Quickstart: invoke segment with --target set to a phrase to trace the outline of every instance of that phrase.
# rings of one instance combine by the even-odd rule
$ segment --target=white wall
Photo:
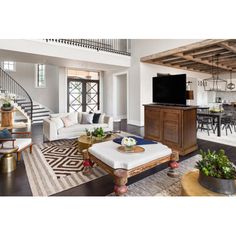
[[[8,72],[20,85],[24,87],[24,88],[29,94],[34,101],[39,102],[39,103],[44,105],[50,109],[55,112],[58,112],[59,109],[58,104],[59,97],[58,90],[59,92],[58,73],[59,75],[58,67],[49,65],[46,65],[46,88],[36,88],[35,85],[35,81],[36,71],[35,64],[17,62],[16,65],[16,71],[14,72]]]
[[[127,118],[127,76],[126,74],[116,75],[116,104],[114,104],[116,108],[116,115],[117,119],[123,119]]]
[[[67,111],[67,80],[67,69],[63,67],[60,67],[59,70],[59,112],[62,113],[66,113]]]
[[[163,73],[178,74],[185,73],[190,79],[193,78],[199,79],[208,78],[209,76],[208,74],[198,73],[161,66],[144,63],[139,62],[141,57],[167,50],[182,46],[196,42],[202,40],[170,39],[139,39],[131,41],[131,66],[129,70],[129,116],[128,123],[131,124],[142,126],[144,125],[144,113],[143,104],[152,103],[152,77],[157,75],[155,73]],[[193,105],[199,102],[203,103],[206,101],[201,101],[196,95]],[[197,90],[197,83],[192,85],[193,89]],[[197,95],[197,93],[194,94]]]

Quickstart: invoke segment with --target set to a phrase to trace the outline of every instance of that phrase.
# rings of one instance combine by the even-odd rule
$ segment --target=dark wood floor
[[[14,172],[7,174],[0,174],[0,196],[32,196],[23,161],[22,161],[17,164],[17,168]],[[105,196],[113,191],[113,180],[111,176],[107,175],[100,178],[65,191],[55,194],[55,196]],[[224,149],[226,153],[232,161],[236,164],[236,147],[229,146],[221,144],[210,142],[202,140],[198,140],[199,149],[196,151],[183,157],[181,157],[180,162],[198,153],[200,148],[201,149],[205,150],[209,149],[214,150]],[[125,120],[120,124],[115,122],[114,126],[115,130],[121,130],[137,135],[143,135],[143,128],[131,125],[127,125]],[[167,164],[163,164],[158,166],[139,175],[133,177],[129,179],[129,185],[143,178],[153,174],[167,167]],[[43,142],[42,137],[42,125],[34,125],[32,129],[32,137],[34,143],[39,143]]]

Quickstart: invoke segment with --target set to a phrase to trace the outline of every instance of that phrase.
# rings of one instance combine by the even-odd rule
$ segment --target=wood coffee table
[[[172,150],[166,146],[160,143],[154,144],[144,145],[140,146],[146,150],[141,153],[120,153],[117,149],[120,145],[112,141],[95,144],[88,149],[83,151],[84,162],[83,163],[85,169],[84,174],[91,174],[91,169],[95,163],[105,171],[113,176],[115,185],[114,188],[114,192],[118,195],[122,195],[127,192],[127,188],[126,184],[129,178],[145,171],[152,168],[165,162],[169,162],[170,169],[173,173],[173,169],[178,167],[178,162],[179,156],[178,152]],[[175,178],[175,174],[170,176]]]
[[[101,140],[96,140],[95,138],[91,138],[86,135],[81,135],[78,139],[78,149],[81,154],[83,150],[87,149],[93,145],[93,144],[98,143],[109,141],[114,139],[120,137],[119,135],[115,134],[110,134],[112,135]]]

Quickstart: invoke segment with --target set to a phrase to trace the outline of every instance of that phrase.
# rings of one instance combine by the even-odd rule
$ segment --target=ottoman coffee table
[[[113,176],[115,185],[114,188],[114,192],[118,195],[122,195],[127,192],[127,185],[128,178],[136,175],[154,167],[165,162],[169,162],[171,171],[173,172],[173,169],[178,167],[177,161],[179,157],[178,152],[172,150],[166,146],[160,143],[155,144],[139,145],[145,149],[145,152],[135,153],[122,153],[118,151],[118,147],[120,147],[120,145],[112,141],[108,141],[101,143],[94,144],[87,150],[83,151],[84,162],[83,163],[85,170],[84,174],[88,174],[91,173],[91,169],[95,163],[105,171]]]

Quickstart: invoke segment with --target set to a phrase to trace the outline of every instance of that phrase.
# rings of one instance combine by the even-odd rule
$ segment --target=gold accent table
[[[226,195],[214,192],[211,191],[203,187],[198,181],[199,172],[198,170],[195,170],[188,172],[184,175],[183,176],[181,180],[182,192],[181,196],[228,196]],[[232,196],[236,196],[235,194]]]
[[[91,148],[92,144],[102,142],[109,141],[119,137],[121,137],[115,134],[112,134],[112,135],[106,138],[99,140],[98,140],[94,138],[95,137],[91,138],[86,135],[83,135],[78,138],[78,149],[81,154],[82,152],[82,151],[86,149],[87,150],[90,146]]]
[[[12,154],[17,152],[18,148],[19,147],[15,147],[13,148],[4,148],[0,149],[0,154],[4,154],[3,155],[0,159],[0,169],[1,173],[8,173],[14,171],[16,168],[16,159]]]

